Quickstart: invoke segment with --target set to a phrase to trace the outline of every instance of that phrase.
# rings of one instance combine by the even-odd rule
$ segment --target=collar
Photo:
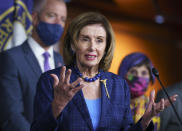
[[[28,43],[33,52],[36,56],[42,56],[42,55],[46,50],[42,47],[41,47],[39,43],[35,41],[32,37],[29,37],[28,39]],[[52,46],[46,51],[49,52],[51,58],[52,56],[53,58],[53,46]]]

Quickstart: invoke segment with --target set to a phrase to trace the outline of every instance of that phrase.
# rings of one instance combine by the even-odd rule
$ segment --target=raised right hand
[[[52,104],[52,109],[54,118],[56,119],[62,111],[67,104],[79,90],[83,88],[83,84],[81,84],[78,86],[77,86],[82,80],[83,79],[79,78],[75,81],[72,83],[70,83],[71,69],[68,69],[66,73],[66,68],[64,65],[61,69],[60,74],[60,78],[58,79],[57,75],[53,74],[50,75],[53,77],[54,81],[53,87],[54,89],[54,98]]]

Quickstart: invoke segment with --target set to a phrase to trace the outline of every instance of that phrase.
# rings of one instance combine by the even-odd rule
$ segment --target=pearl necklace
[[[101,75],[99,71],[98,73],[99,74],[97,74],[92,78],[84,77],[86,78],[84,78],[82,73],[80,72],[78,68],[75,68],[76,70],[77,75],[83,79],[84,81],[89,82],[93,82],[97,80],[99,78],[100,78]]]

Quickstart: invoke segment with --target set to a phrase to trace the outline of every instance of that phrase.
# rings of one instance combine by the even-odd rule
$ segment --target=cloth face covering
[[[61,37],[63,33],[64,29],[60,24],[51,24],[44,22],[40,21],[36,29],[39,36],[42,41],[46,46],[50,46],[56,43]]]
[[[130,90],[131,94],[131,98],[135,98],[140,96],[144,94],[147,89],[147,88],[149,84],[149,80],[150,82],[149,78],[137,77],[138,76],[128,75],[128,77],[126,79],[128,83]]]

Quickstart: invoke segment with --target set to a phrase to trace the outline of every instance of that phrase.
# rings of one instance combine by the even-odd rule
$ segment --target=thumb
[[[50,74],[54,80],[53,87],[54,88],[58,85],[59,81],[58,77],[56,77],[58,76],[54,74]]]
[[[151,116],[153,111],[153,107],[155,103],[154,104],[155,90],[152,90],[149,97],[149,101],[145,114],[145,116],[148,116],[146,118],[149,118],[150,121],[150,117],[149,116]]]

